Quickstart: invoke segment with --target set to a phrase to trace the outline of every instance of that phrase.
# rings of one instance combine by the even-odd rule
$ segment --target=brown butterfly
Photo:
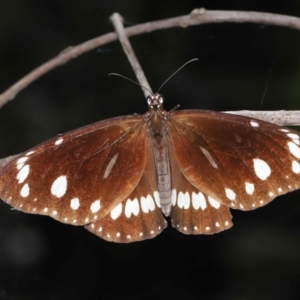
[[[298,132],[256,119],[212,111],[194,110],[173,111],[167,112],[163,109],[163,97],[157,93],[147,97],[149,110],[143,115],[133,115],[114,118],[98,122],[69,132],[38,145],[18,156],[0,171],[0,197],[12,206],[25,212],[46,215],[65,223],[84,226],[90,231],[106,240],[125,243],[152,238],[159,234],[167,225],[165,217],[170,216],[173,227],[185,234],[213,234],[232,227],[230,209],[251,210],[267,204],[277,196],[300,188],[300,136]]]

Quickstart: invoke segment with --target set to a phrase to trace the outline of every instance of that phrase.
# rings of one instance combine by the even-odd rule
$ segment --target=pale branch
[[[118,38],[127,57],[129,61],[129,62],[133,69],[138,81],[140,85],[146,88],[146,89],[142,88],[142,90],[146,98],[149,94],[149,90],[152,94],[152,90],[145,75],[139,62],[137,58],[129,40],[126,33],[125,29],[123,25],[123,19],[121,15],[117,13],[114,13],[110,18],[118,35]]]
[[[129,27],[125,29],[125,31],[128,37],[143,33],[147,33],[158,30],[179,27],[185,28],[191,26],[212,23],[232,22],[237,23],[258,23],[270,25],[275,25],[287,27],[294,29],[300,30],[300,18],[290,16],[267,13],[255,12],[233,11],[208,11],[202,8],[200,9],[194,9],[189,15],[156,21],[146,23]],[[51,70],[83,54],[96,48],[117,40],[118,36],[115,32],[111,32],[83,43],[76,46],[70,47],[60,53],[59,55],[48,61],[32,71],[5,91],[0,96],[0,107],[12,99],[22,90],[34,81]]]
[[[278,111],[255,111],[244,110],[240,111],[227,111],[224,113],[234,114],[244,116],[251,117],[262,120],[279,125],[280,126],[299,126],[300,124],[300,111],[286,111],[282,110]]]

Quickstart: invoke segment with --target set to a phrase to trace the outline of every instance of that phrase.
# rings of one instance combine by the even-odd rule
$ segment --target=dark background
[[[170,227],[153,240],[124,245],[103,241],[82,228],[62,224],[47,217],[26,214],[13,210],[4,203],[0,202],[0,299],[56,299],[172,299],[176,296],[180,299],[299,299],[300,271],[300,192],[296,191],[279,198],[265,207],[249,212],[233,211],[234,228],[213,236],[185,236]],[[219,24],[164,30],[133,37],[131,41],[154,91],[175,70],[190,58],[198,57],[199,61],[187,66],[163,88],[166,110],[172,109],[178,102],[182,108],[199,108],[217,110],[261,109],[268,110],[300,110],[300,31],[284,28],[255,24],[224,24]],[[186,1],[112,1],[80,0],[24,1],[0,1],[0,92],[4,90],[30,71],[69,47],[113,30],[108,18],[115,10],[123,15],[127,26],[187,14],[196,7],[218,10],[241,10],[269,12],[300,16],[300,1]],[[40,78],[0,110],[0,156],[4,157],[21,152],[57,134],[103,119],[121,115],[146,112],[147,106],[140,88],[120,78],[107,77],[108,73],[115,71],[134,79],[134,75],[118,42],[114,42],[82,56]]]

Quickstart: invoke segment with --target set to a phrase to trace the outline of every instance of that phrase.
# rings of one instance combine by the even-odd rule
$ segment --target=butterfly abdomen
[[[156,173],[157,179],[158,189],[162,211],[164,215],[169,216],[171,209],[171,178],[169,156],[167,142],[166,132],[163,127],[162,120],[161,118],[157,118],[157,113],[154,114],[151,120],[151,125],[150,129],[152,142],[153,155]]]

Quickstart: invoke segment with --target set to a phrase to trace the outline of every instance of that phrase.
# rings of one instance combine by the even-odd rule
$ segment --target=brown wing
[[[299,188],[300,184],[300,140],[299,133],[293,130],[262,121],[244,117],[214,112],[193,110],[191,111],[177,111],[169,114],[168,128],[170,144],[174,152],[176,161],[180,170],[188,181],[195,187],[203,193],[224,205],[233,208],[244,210],[250,210],[266,204],[277,196]]]
[[[108,214],[103,218],[86,226],[88,230],[102,238],[109,241],[120,242],[125,243],[153,238],[160,233],[168,225],[162,214],[160,205],[155,172],[152,153],[149,142],[146,152],[146,163],[144,172],[138,184],[132,193],[125,198]]]
[[[172,226],[184,234],[211,234],[219,232],[232,227],[232,217],[230,213],[230,209],[195,187],[188,181],[180,170],[175,159],[172,146],[170,149],[171,168],[172,174],[172,199],[171,222]]]
[[[148,137],[145,123],[142,116],[129,116],[106,120],[80,128],[52,139],[23,153],[11,162],[0,171],[0,197],[14,207],[25,212],[48,215],[62,222],[78,225],[87,224],[94,220],[102,218],[131,193],[139,182],[144,171],[146,157],[145,153]]]

